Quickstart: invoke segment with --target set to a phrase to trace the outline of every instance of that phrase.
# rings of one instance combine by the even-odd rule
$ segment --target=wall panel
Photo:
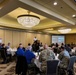
[[[0,30],[0,38],[1,38],[3,43],[5,43],[5,38],[4,40],[5,36],[4,38],[5,31],[4,30]]]
[[[45,44],[45,35],[43,34],[41,34],[40,39],[43,45]]]
[[[13,31],[13,40],[12,38],[13,47],[17,47],[19,45],[21,36],[20,37],[20,32],[16,31]]]
[[[50,45],[51,41],[49,40],[51,39],[49,35],[45,35],[45,43],[49,45]]]
[[[26,42],[26,46],[28,46],[28,43],[32,43],[30,42],[34,39],[32,39],[32,34],[30,33],[26,33],[26,40],[27,38]]]
[[[11,47],[18,47],[19,43],[22,43],[23,45],[23,46],[27,47],[28,43],[31,43],[32,44],[34,40],[33,41],[34,37],[37,37],[38,41],[39,39],[41,43],[42,41],[43,44],[47,43],[49,45],[51,43],[50,40],[51,39],[49,35],[41,34],[37,33],[39,34],[35,33],[22,32],[20,29],[20,31],[8,30],[5,29],[5,30],[0,29],[0,38],[2,38],[3,42],[3,43],[7,44],[9,41],[11,43]]]
[[[32,37],[31,42],[32,44],[34,42],[34,38],[38,36],[37,35],[36,33],[32,33]]]
[[[24,32],[20,32],[20,38],[21,36],[20,40],[20,44],[21,43],[24,45],[22,46],[26,46],[26,40],[27,42],[26,33]]]
[[[76,44],[76,34],[67,34],[69,35],[65,35],[65,40],[66,44],[71,44],[72,43]]]
[[[13,37],[12,39],[13,35],[12,37],[12,31],[6,30],[5,31],[5,36],[4,34],[5,42],[6,46],[8,42],[11,43],[11,47],[12,45],[12,41]]]
[[[42,34],[38,34],[36,35],[37,39],[41,41],[40,37],[41,35]]]

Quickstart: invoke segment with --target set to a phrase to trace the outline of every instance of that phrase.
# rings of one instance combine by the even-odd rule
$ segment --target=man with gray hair
[[[46,75],[47,62],[47,60],[51,60],[55,59],[55,58],[54,54],[52,50],[49,49],[51,48],[49,48],[44,45],[44,47],[43,51],[41,51],[39,58],[40,63],[41,61],[41,70],[44,75]]]

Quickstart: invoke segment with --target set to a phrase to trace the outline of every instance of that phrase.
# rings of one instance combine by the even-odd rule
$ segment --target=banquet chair
[[[57,75],[57,69],[59,61],[60,60],[49,60],[51,61],[47,61],[47,74],[45,75]]]
[[[69,62],[69,64],[67,70],[67,74],[69,75],[73,75],[73,68],[74,64],[76,61],[76,56],[71,56]]]
[[[34,59],[32,59],[31,64],[28,64],[28,70],[27,71],[28,75],[34,74],[35,75],[36,73],[36,66],[34,62]]]
[[[65,75],[74,75],[73,72],[73,66],[76,60],[76,56],[71,56],[69,60],[69,63],[67,68],[62,68],[60,69],[64,71],[62,72],[65,72]]]
[[[17,56],[16,69],[15,70],[17,75],[21,75],[19,74],[23,75],[26,75],[28,66],[27,63],[26,58],[23,56]]]

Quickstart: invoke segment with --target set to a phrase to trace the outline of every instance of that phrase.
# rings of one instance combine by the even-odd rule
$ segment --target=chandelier
[[[66,33],[68,33],[72,30],[69,28],[67,29],[59,29],[58,31],[63,34]]]
[[[18,23],[24,26],[25,27],[32,27],[39,24],[40,20],[40,18],[39,17],[34,15],[30,15],[28,11],[28,14],[24,15],[19,15],[17,18]]]

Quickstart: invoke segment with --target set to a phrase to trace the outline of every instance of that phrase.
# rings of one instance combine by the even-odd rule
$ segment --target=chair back
[[[60,60],[49,60],[51,61],[47,61],[47,75],[56,75],[57,73],[57,69],[59,61]]]
[[[25,57],[23,56],[17,56],[16,69],[16,74],[20,74],[21,72],[25,73],[24,72],[26,73],[27,69],[28,65],[27,67],[27,62]]]
[[[73,68],[74,63],[76,60],[76,56],[71,56],[69,61],[68,70],[72,70]]]

